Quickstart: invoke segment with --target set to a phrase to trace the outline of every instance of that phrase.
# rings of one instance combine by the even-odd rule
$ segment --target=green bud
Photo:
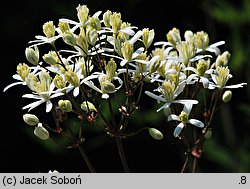
[[[177,44],[181,42],[180,32],[179,29],[175,28],[174,28],[168,32],[166,36],[168,41],[175,47]]]
[[[98,31],[101,30],[101,23],[98,17],[92,17],[89,19],[90,23],[89,25],[93,28]]]
[[[38,124],[39,122],[39,120],[37,116],[33,114],[24,114],[23,117],[24,122],[29,125],[33,126]]]
[[[198,33],[194,34],[194,38],[195,44],[197,48],[202,49],[204,50],[209,44],[209,38],[207,33],[203,31],[199,31],[201,32],[196,32]]]
[[[111,79],[112,80],[116,73],[117,65],[113,58],[111,58],[107,65],[105,67],[106,72],[110,80]]]
[[[70,27],[68,23],[64,22],[59,22],[58,27],[59,25],[59,29],[60,29],[62,33],[65,33],[70,30]]]
[[[77,14],[78,18],[82,25],[85,25],[86,21],[87,23],[88,18],[89,10],[87,6],[85,5],[78,5],[77,9],[76,7],[77,11]]]
[[[115,13],[117,12],[113,13],[114,14],[110,15],[110,24],[114,33],[117,34],[121,27],[122,22],[121,18],[121,14],[119,13]]]
[[[76,44],[82,48],[80,50],[84,51],[81,53],[85,56],[88,51],[88,43],[85,31],[82,27],[80,30],[80,34],[76,37]]]
[[[107,78],[105,78],[101,80],[101,90],[104,94],[109,93],[114,93],[116,90],[115,85]]]
[[[68,31],[66,31],[63,35],[63,41],[67,44],[71,46],[75,46],[76,44],[76,39],[73,33],[72,33]]]
[[[62,77],[60,75],[56,75],[53,80],[53,81],[55,85],[58,89],[62,89],[66,87],[66,84]]]
[[[88,26],[86,30],[86,34],[87,40],[89,43],[90,44],[93,46],[94,46],[97,40],[98,36],[97,30],[94,28],[90,26]]]
[[[53,23],[53,21],[49,21],[45,23],[44,23],[43,27],[43,31],[47,38],[49,38],[54,37],[55,33],[55,27]]]
[[[124,42],[121,48],[121,51],[123,56],[125,60],[130,61],[132,58],[133,52],[134,54],[134,49],[132,44],[128,41],[127,41],[125,42]]]
[[[81,105],[81,109],[85,111],[86,112],[97,112],[96,108],[95,108],[94,104],[90,103],[92,102],[84,101]]]
[[[45,140],[49,139],[49,132],[43,127],[41,123],[40,122],[36,128],[35,126],[34,134],[39,138],[43,140]]]
[[[146,28],[142,30],[143,34],[142,32],[142,40],[144,45],[147,50],[152,43],[155,35],[154,29],[150,30],[147,28]]]
[[[21,77],[24,82],[28,76],[30,72],[30,69],[28,65],[24,63],[19,63],[17,67],[17,71],[16,69],[17,74]]]
[[[29,47],[25,49],[25,54],[26,58],[30,63],[34,65],[38,65],[39,61],[39,51],[36,45],[34,48],[34,49]]]
[[[162,140],[163,138],[163,134],[158,130],[154,128],[149,128],[148,130],[150,135],[155,139],[158,140]]]
[[[77,75],[70,69],[66,71],[64,75],[65,75],[65,77],[66,81],[67,81],[75,87],[81,86],[80,85],[80,81]]]
[[[231,54],[227,51],[226,50],[223,54],[219,55],[218,56],[216,59],[215,66],[218,67],[219,66],[226,67],[228,64],[229,58],[230,60]]]
[[[232,97],[232,94],[231,90],[226,90],[228,91],[225,91],[222,97],[223,102],[227,103],[228,102],[230,101]]]
[[[153,73],[159,68],[161,61],[158,59],[154,60],[156,61],[150,63],[149,68],[149,73]]]
[[[58,102],[58,106],[61,107],[59,108],[66,112],[68,112],[72,111],[72,105],[70,101],[68,100],[59,100]]]
[[[50,65],[54,65],[60,62],[60,61],[56,52],[54,51],[50,51],[50,52],[46,54],[42,57],[45,62]]]
[[[110,22],[110,17],[112,14],[113,13],[109,10],[108,10],[103,14],[103,18],[104,24],[106,27],[111,27]]]

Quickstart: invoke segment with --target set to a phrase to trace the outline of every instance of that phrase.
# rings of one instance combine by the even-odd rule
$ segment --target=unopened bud
[[[43,140],[45,140],[49,139],[49,132],[43,127],[41,123],[40,122],[36,128],[35,126],[34,134],[39,138]]]
[[[223,102],[227,103],[228,102],[231,100],[232,96],[232,92],[230,90],[226,90],[228,91],[225,91],[222,97]]]
[[[53,21],[49,21],[45,23],[44,23],[43,27],[43,31],[47,38],[49,38],[54,37],[55,33],[55,27],[53,23]]]
[[[158,140],[162,140],[163,138],[163,134],[158,130],[154,128],[149,128],[148,130],[150,135],[155,139]]]
[[[93,46],[94,46],[97,40],[98,36],[97,30],[94,28],[90,26],[88,26],[86,32],[87,41]]]
[[[215,66],[218,67],[220,66],[225,67],[228,65],[228,62],[231,56],[231,54],[227,51],[226,50],[223,54],[219,55],[218,56],[216,59]]]
[[[25,122],[26,123],[29,125],[33,126],[38,124],[39,122],[39,120],[37,116],[33,114],[24,114],[23,117],[23,119]]]
[[[49,53],[45,54],[44,53],[43,59],[46,63],[50,65],[54,65],[58,63],[60,61],[56,52],[54,51],[50,51]]]
[[[59,100],[58,103],[58,105],[63,111],[68,112],[72,111],[72,105],[70,101],[68,100]]]
[[[34,49],[30,47],[26,48],[25,50],[25,54],[26,58],[30,63],[34,65],[38,65],[39,61],[39,51],[36,45],[34,48]]]
[[[86,101],[84,101],[81,105],[81,109],[87,112],[93,112],[93,111],[97,112],[97,111],[93,103]]]
[[[175,28],[174,28],[168,32],[166,36],[168,41],[174,46],[176,46],[176,44],[178,44],[181,40],[180,33],[179,29]]]
[[[134,49],[132,44],[128,41],[127,41],[125,42],[124,42],[121,48],[121,51],[123,56],[125,60],[130,61],[132,58],[133,52],[134,54]]]
[[[155,33],[153,29],[151,30],[148,29],[148,28],[144,28],[146,29],[143,29],[142,38],[143,43],[147,50],[152,43],[155,35]]]

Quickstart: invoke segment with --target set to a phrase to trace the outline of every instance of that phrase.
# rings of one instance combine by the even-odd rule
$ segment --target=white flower
[[[193,104],[185,103],[184,106],[183,110],[179,116],[172,114],[168,116],[168,121],[172,121],[173,120],[181,122],[176,126],[176,127],[174,131],[174,136],[177,137],[178,137],[182,130],[186,125],[188,123],[200,128],[203,128],[204,126],[204,124],[200,121],[196,119],[190,119],[188,118],[192,109]]]
[[[227,82],[231,77],[232,79],[232,75],[230,73],[230,69],[229,71],[228,67],[218,66],[211,75],[211,77],[213,81],[209,83],[209,87],[207,88],[211,89],[220,88],[218,89],[229,88],[229,89],[236,88],[241,88],[245,85],[247,85],[247,83],[242,83],[234,85],[230,85],[226,86]]]
[[[145,91],[146,94],[152,98],[156,99],[159,102],[165,102],[165,104],[158,109],[157,112],[158,112],[163,109],[168,108],[172,103],[187,104],[187,103],[192,104],[197,104],[198,102],[197,100],[185,99],[174,100],[178,97],[178,96],[183,90],[186,84],[186,81],[182,81],[178,86],[175,86],[175,84],[173,82],[165,80],[159,88],[155,90],[161,93],[160,95],[157,95],[151,92],[147,91]]]
[[[53,83],[51,78],[47,72],[43,71],[42,70],[39,74],[39,78],[40,79],[31,77],[27,78],[27,85],[28,85],[30,89],[34,91],[32,94],[25,94],[21,97],[34,99],[38,100],[25,106],[21,109],[28,109],[28,111],[29,111],[38,106],[42,104],[42,103],[46,103],[46,112],[50,112],[52,108],[53,105],[51,101],[49,101],[53,98],[64,95],[65,94],[59,91],[53,91],[55,87],[54,83]]]

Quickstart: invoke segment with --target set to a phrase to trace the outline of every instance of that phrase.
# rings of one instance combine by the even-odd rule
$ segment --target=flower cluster
[[[25,49],[26,63],[19,63],[13,78],[18,81],[7,86],[4,91],[18,84],[26,86],[31,92],[21,97],[35,100],[24,106],[23,110],[30,111],[45,104],[45,112],[52,112],[55,116],[55,126],[41,122],[35,115],[27,113],[23,116],[25,123],[35,126],[34,134],[44,140],[48,139],[51,132],[68,136],[64,131],[62,124],[67,118],[66,114],[76,114],[79,121],[85,124],[93,124],[103,129],[107,134],[118,139],[124,138],[132,134],[126,132],[130,118],[139,108],[140,99],[144,93],[148,99],[156,100],[160,105],[157,112],[163,110],[167,116],[167,121],[175,121],[174,137],[181,137],[182,131],[190,124],[202,129],[203,137],[209,129],[211,118],[221,96],[226,103],[231,99],[232,92],[227,90],[224,94],[224,89],[242,87],[247,84],[228,85],[228,81],[232,77],[228,65],[231,54],[227,51],[221,53],[219,46],[224,45],[224,41],[210,44],[208,33],[202,31],[194,32],[187,30],[182,38],[179,29],[174,28],[166,34],[166,40],[153,43],[155,35],[154,29],[145,28],[139,29],[130,23],[123,21],[120,13],[109,10],[103,13],[99,11],[91,15],[86,5],[77,5],[77,21],[70,20],[65,18],[60,19],[56,25],[52,20],[43,24],[43,35],[34,36],[36,39],[29,42],[29,46]],[[155,128],[145,127],[153,138],[159,140],[163,138],[162,133]],[[81,127],[80,125],[78,139],[74,140],[77,146],[84,141],[82,137]],[[209,117],[203,117],[193,109],[199,106]],[[199,93],[203,93],[206,100],[202,104],[198,98]],[[103,113],[104,104],[108,105],[109,116]],[[44,55],[40,53],[42,48],[48,50]],[[144,91],[145,84],[152,89]],[[210,97],[212,105],[206,105]],[[199,105],[204,104],[203,110]]]

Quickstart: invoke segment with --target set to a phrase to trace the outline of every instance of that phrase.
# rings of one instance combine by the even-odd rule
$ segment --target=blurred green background
[[[146,27],[155,29],[156,35],[155,41],[165,40],[167,32],[174,27],[179,28],[183,36],[185,30],[199,31],[203,30],[209,34],[211,43],[223,40],[227,43],[221,47],[222,51],[228,50],[231,54],[231,59],[229,65],[232,71],[233,77],[230,82],[234,84],[242,82],[250,83],[250,0],[219,0],[166,1],[158,0],[126,0],[122,1],[110,0],[25,0],[21,1],[6,1],[4,6],[1,6],[1,90],[13,81],[11,77],[15,72],[18,63],[26,62],[24,52],[29,40],[33,40],[35,35],[42,34],[42,25],[49,20],[57,22],[59,18],[67,18],[76,20],[76,7],[80,4],[86,4],[90,10],[90,15],[100,10],[104,11],[109,10],[122,13],[122,20],[132,23],[142,29]],[[61,172],[88,172],[88,168],[82,160],[79,152],[75,149],[57,149],[51,141],[45,142],[41,141],[33,135],[33,129],[25,125],[22,119],[23,112],[22,108],[27,102],[20,96],[25,92],[21,86],[1,94],[1,111],[0,166],[0,172],[47,172],[55,169]],[[229,104],[224,104],[216,114],[213,123],[213,137],[206,142],[204,154],[199,161],[198,172],[250,172],[250,142],[249,138],[250,128],[250,89],[248,85],[243,88],[233,90],[233,97]],[[173,137],[168,128],[164,127],[164,122],[161,118],[162,114],[154,114],[143,110],[131,121],[130,125],[157,127],[163,132],[164,138],[161,142],[153,139],[145,132],[124,141],[124,146],[129,166],[132,172],[180,172],[183,164],[183,150],[178,140]],[[86,138],[86,149],[95,167],[97,172],[123,172],[115,143],[105,134],[89,128]]]

